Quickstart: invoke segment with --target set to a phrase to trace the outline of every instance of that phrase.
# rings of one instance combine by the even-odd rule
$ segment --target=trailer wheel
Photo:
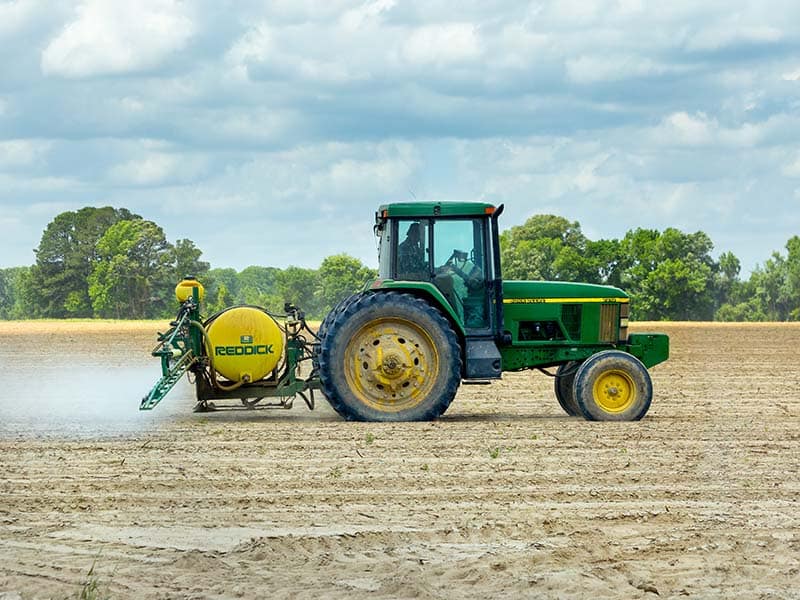
[[[581,365],[576,374],[574,384],[574,391],[579,409],[587,420],[604,421],[633,421],[641,419],[648,411],[652,398],[652,382],[646,367],[634,356],[618,350],[606,350],[591,356]]]
[[[378,292],[360,296],[332,320],[322,341],[319,357],[319,373],[324,393],[335,410],[349,420],[376,421],[417,421],[434,419],[445,412],[456,393],[461,377],[461,356],[456,334],[440,312],[423,300],[408,294],[389,292]]]
[[[580,364],[578,361],[572,361],[561,365],[557,369],[554,383],[555,393],[558,402],[562,409],[570,416],[581,416],[581,412],[578,406],[574,393],[574,382],[576,374]]]

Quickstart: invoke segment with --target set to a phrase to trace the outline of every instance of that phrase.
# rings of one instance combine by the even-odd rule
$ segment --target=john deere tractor
[[[205,318],[201,316],[202,285],[188,278],[176,289],[181,305],[178,316],[152,353],[162,360],[162,378],[139,406],[146,410],[156,405],[187,370],[194,377],[199,409],[221,408],[220,400],[234,399],[250,409],[259,404],[289,408],[297,394],[313,409],[315,390],[322,393],[336,411],[346,419],[372,421],[434,420],[447,410],[461,383],[486,383],[501,377],[503,371],[538,369],[554,377],[555,396],[566,413],[592,420],[638,421],[648,412],[654,391],[647,369],[669,358],[669,337],[654,333],[628,333],[630,299],[626,293],[614,287],[591,284],[541,281],[502,281],[497,220],[504,208],[482,203],[413,202],[383,205],[376,214],[374,230],[379,242],[379,276],[362,291],[342,301],[324,319],[316,332],[307,327],[302,311],[288,303],[284,315],[272,315],[260,307],[235,306]],[[305,377],[299,375],[304,360],[311,364]]]

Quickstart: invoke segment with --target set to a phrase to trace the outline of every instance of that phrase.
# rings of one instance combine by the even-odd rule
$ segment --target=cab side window
[[[401,220],[397,222],[398,232],[398,239],[403,241],[398,244],[397,251],[396,278],[402,280],[429,280],[431,271],[430,264],[429,231],[429,224],[427,220],[415,220],[411,221]]]

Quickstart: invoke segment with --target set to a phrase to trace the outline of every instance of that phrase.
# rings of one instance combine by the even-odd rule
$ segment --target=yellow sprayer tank
[[[209,345],[206,351],[212,355],[214,369],[221,375],[231,381],[258,381],[273,371],[278,364],[282,355],[284,343],[283,333],[273,318],[261,310],[253,307],[242,306],[228,309],[212,320],[207,329]]]

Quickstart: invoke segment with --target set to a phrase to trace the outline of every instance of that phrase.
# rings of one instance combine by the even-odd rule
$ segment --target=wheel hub
[[[620,370],[611,370],[600,375],[597,379],[593,387],[593,392],[594,398],[598,406],[603,410],[610,413],[616,413],[625,411],[633,404],[636,399],[636,390],[635,385],[630,375]]]
[[[428,373],[436,373],[439,367],[439,357],[431,338],[419,325],[399,318],[384,318],[366,324],[349,341],[346,351],[347,377],[352,383],[351,388],[362,401],[375,408],[385,411],[398,411],[414,407],[425,398],[433,385],[434,377],[428,377]]]
[[[381,366],[381,370],[384,375],[389,378],[396,378],[402,374],[404,367],[404,365],[401,357],[395,354],[391,354],[385,357]]]

